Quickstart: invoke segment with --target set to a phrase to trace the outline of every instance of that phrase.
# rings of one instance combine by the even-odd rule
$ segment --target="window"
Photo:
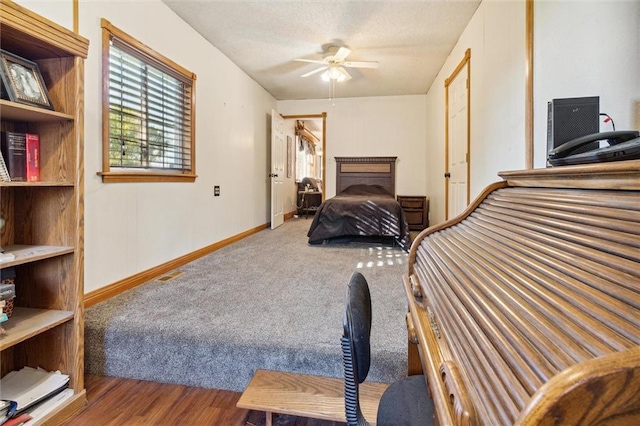
[[[126,34],[103,19],[103,170],[100,174],[105,182],[195,181],[195,118],[194,89],[196,76]]]

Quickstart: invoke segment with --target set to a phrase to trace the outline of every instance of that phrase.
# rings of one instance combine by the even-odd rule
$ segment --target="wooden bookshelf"
[[[86,404],[86,393],[84,389],[84,274],[83,217],[84,182],[83,139],[84,127],[84,64],[88,51],[88,40],[9,0],[0,0],[0,48],[37,63],[42,74],[53,105],[53,111],[0,99],[0,124],[2,131],[37,133],[40,137],[40,182],[0,182],[0,211],[6,223],[0,234],[0,243],[6,252],[14,254],[16,259],[0,262],[0,269],[14,268],[16,288],[15,309],[10,319],[2,324],[6,331],[0,338],[0,372],[2,376],[26,366],[43,368],[49,371],[59,370],[70,377],[69,385],[75,395],[37,424],[61,424]]]

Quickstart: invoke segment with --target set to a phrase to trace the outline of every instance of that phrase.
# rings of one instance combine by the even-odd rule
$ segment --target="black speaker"
[[[548,102],[547,143],[547,153],[553,149],[573,139],[583,136],[599,132],[599,96],[593,97],[571,98],[554,99]],[[580,148],[574,152],[576,153],[589,151],[598,147],[598,141]]]

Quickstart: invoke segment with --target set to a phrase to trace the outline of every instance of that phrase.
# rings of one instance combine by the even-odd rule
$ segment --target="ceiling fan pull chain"
[[[335,101],[334,103],[335,93],[335,86],[336,80],[332,79],[331,79],[329,83],[330,83],[330,102],[331,102],[333,107],[335,107]]]

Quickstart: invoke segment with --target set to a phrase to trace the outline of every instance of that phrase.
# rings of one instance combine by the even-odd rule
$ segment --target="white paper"
[[[73,389],[66,389],[50,398],[31,409],[27,409],[26,412],[33,418],[30,421],[34,422],[45,417],[48,414],[61,405],[67,400],[72,397],[74,393]]]
[[[54,372],[48,372],[40,368],[36,369],[29,367],[25,367],[18,371],[13,371],[4,376],[0,381],[0,399],[5,400],[11,400],[17,402],[17,410],[19,411],[57,390],[67,385],[70,376],[62,374],[58,371]]]

